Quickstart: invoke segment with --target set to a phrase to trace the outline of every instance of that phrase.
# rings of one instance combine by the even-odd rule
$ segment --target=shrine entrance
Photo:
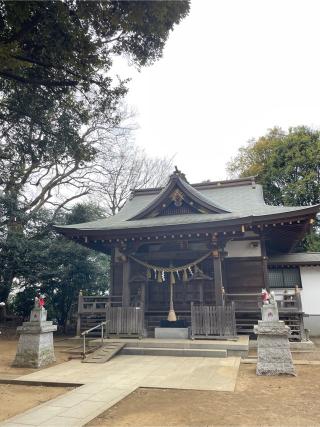
[[[128,256],[131,275],[130,286],[130,306],[141,306],[144,310],[146,330],[151,337],[157,327],[177,327],[190,328],[190,333],[192,325],[192,318],[194,331],[199,330],[199,333],[193,333],[194,337],[200,336],[227,335],[234,334],[233,328],[226,329],[220,326],[225,323],[223,314],[224,308],[220,251],[209,250],[206,241],[202,244],[197,243],[197,250],[181,250],[174,241],[170,244],[153,246],[146,245],[134,254]],[[212,315],[205,321],[206,324],[211,325],[208,330],[204,330],[200,325],[205,323],[200,319],[202,311],[201,307],[215,307],[216,305],[220,307],[216,316]],[[192,306],[197,311],[198,317],[192,317]],[[203,320],[207,314],[214,311],[205,309]]]

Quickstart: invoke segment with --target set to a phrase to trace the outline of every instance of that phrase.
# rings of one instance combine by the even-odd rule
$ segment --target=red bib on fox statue
[[[40,295],[39,300],[39,306],[40,308],[44,308],[45,302],[44,295]]]
[[[270,303],[270,299],[271,297],[267,290],[266,289],[262,289],[261,295],[263,303],[264,304],[268,304]]]
[[[35,302],[34,305],[35,308],[42,308],[40,309],[44,308],[45,302],[45,300],[44,295],[39,294],[41,295],[36,295],[34,302]]]

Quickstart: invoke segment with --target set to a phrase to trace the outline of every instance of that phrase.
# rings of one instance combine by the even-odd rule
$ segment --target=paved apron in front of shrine
[[[235,385],[241,359],[236,357],[222,358],[186,357],[154,356],[132,356],[120,355],[105,364],[83,364],[77,359],[20,377],[18,380],[72,383],[78,383],[83,385],[65,394],[29,410],[2,423],[0,425],[10,427],[27,426],[82,426],[121,400],[139,387],[147,387],[223,391],[234,391]]]

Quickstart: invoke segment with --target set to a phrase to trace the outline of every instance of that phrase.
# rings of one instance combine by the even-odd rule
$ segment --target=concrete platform
[[[139,347],[133,347],[129,346],[123,348],[121,354],[130,355],[139,355],[162,356],[189,357],[214,357],[223,358],[227,357],[227,350],[223,349],[208,349],[176,348],[163,348],[153,347],[149,348]]]
[[[147,338],[139,339],[131,338],[108,339],[107,342],[125,342],[126,346],[122,350],[121,354],[153,354],[157,355],[156,351],[151,352],[151,349],[160,349],[193,350],[193,352],[188,353],[194,357],[215,357],[213,352],[211,356],[209,352],[202,352],[205,350],[218,350],[223,351],[220,357],[226,357],[222,355],[227,353],[227,357],[247,357],[249,349],[249,336],[240,336],[233,340],[201,340],[179,339],[163,339]],[[187,356],[187,354],[179,351],[177,351],[176,356]],[[95,340],[91,343],[99,343],[99,340]],[[158,355],[163,354],[159,351]],[[142,350],[147,350],[147,353],[146,353]]]
[[[240,363],[240,358],[232,357],[224,358],[191,357],[147,356],[122,356],[116,357],[104,365],[90,364],[84,364],[78,360],[74,360],[17,378],[31,384],[33,381],[57,383],[62,382],[78,383],[79,387],[65,394],[29,410],[2,423],[0,425],[9,427],[26,426],[45,426],[49,427],[62,426],[82,426],[121,400],[139,387],[171,388],[180,389],[227,391],[234,391]]]

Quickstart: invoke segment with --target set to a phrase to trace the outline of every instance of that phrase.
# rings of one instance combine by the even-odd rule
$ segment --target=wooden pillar
[[[215,299],[215,303],[218,307],[223,305],[223,287],[222,270],[220,253],[218,250],[214,250],[213,252],[213,256],[214,278],[214,287]]]
[[[130,276],[130,262],[128,258],[127,258],[123,261],[122,270],[122,304],[125,308],[126,307],[130,306],[130,286],[129,282]]]
[[[109,293],[112,297],[115,293],[114,291],[115,287],[114,284],[115,276],[114,272],[115,264],[115,250],[113,247],[110,259],[110,286]]]
[[[82,292],[80,289],[78,297],[78,308],[77,319],[76,332],[76,336],[79,337],[80,337],[81,331],[81,313],[83,306],[83,299]]]
[[[149,281],[147,280],[144,285],[144,310],[147,311],[148,311],[149,305]]]
[[[269,278],[268,269],[268,258],[266,253],[266,249],[265,240],[262,236],[261,241],[261,251],[262,259],[261,257],[262,268],[263,284],[265,289],[270,290]]]
[[[199,299],[201,304],[205,303],[204,302],[204,284],[202,280],[199,285]]]
[[[144,310],[146,303],[146,282],[144,282],[141,284],[140,293],[140,305]]]

